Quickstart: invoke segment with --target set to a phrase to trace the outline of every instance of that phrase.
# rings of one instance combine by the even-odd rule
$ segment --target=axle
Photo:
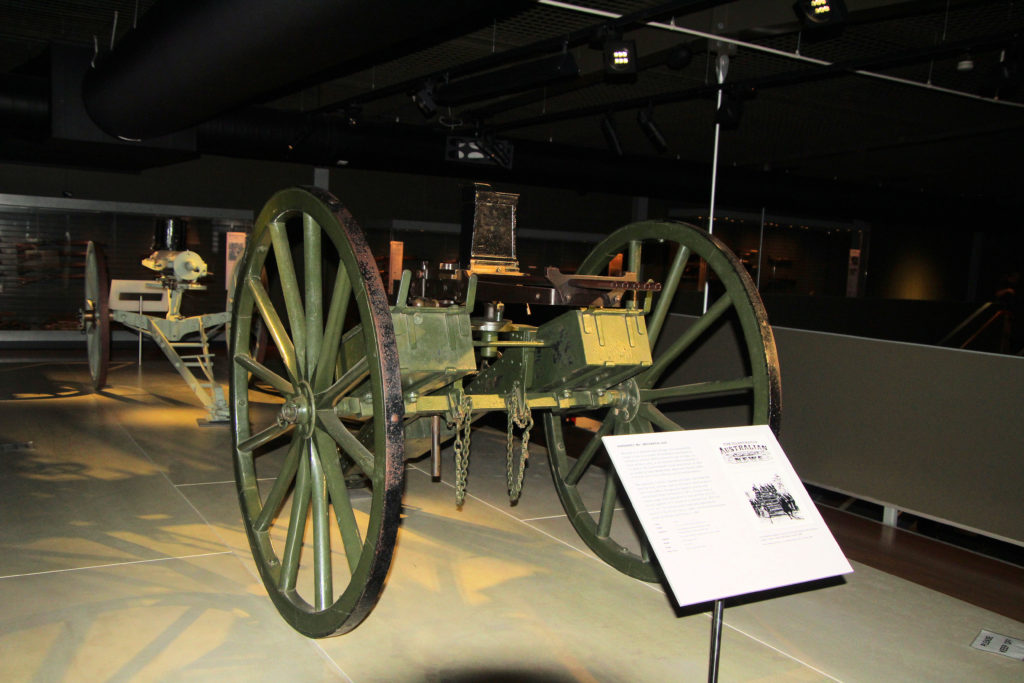
[[[634,393],[623,389],[567,390],[560,391],[530,392],[526,393],[526,405],[530,410],[541,409],[560,411],[587,410],[611,406],[626,410]],[[411,391],[405,398],[405,417],[410,418],[449,414],[453,409],[452,394],[440,393],[428,396],[420,396]],[[371,396],[352,396],[341,399],[334,407],[336,416],[348,419],[364,420],[374,415]],[[475,414],[507,410],[507,396],[496,393],[468,394]]]

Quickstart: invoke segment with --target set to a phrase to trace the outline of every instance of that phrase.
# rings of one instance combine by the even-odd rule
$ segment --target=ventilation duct
[[[245,104],[264,101],[348,71],[373,64],[490,22],[497,12],[504,16],[528,4],[522,1],[472,0],[220,0],[199,2],[161,1],[146,13],[137,29],[126,35],[110,54],[105,55],[83,80],[83,98],[90,117],[107,133],[126,139],[145,139],[184,129]]]

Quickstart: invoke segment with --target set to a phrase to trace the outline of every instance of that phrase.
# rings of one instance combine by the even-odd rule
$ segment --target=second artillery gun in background
[[[313,638],[345,632],[360,624],[378,599],[390,564],[400,518],[404,461],[431,452],[433,473],[440,475],[441,442],[454,438],[456,498],[464,500],[472,421],[489,412],[506,412],[508,424],[507,473],[511,500],[518,499],[533,413],[541,414],[554,485],[571,524],[600,558],[633,577],[656,581],[658,574],[641,530],[635,525],[600,437],[685,428],[690,407],[703,413],[728,403],[724,425],[778,423],[781,390],[774,340],[755,287],[736,257],[708,233],[681,223],[646,221],[623,227],[598,244],[571,276],[549,267],[541,278],[520,273],[515,250],[515,196],[476,186],[464,270],[450,263],[403,273],[393,300],[388,298],[375,261],[355,220],[333,195],[311,187],[278,192],[259,214],[241,266],[232,314],[230,399],[236,480],[244,524],[259,572],[276,608],[294,628]],[[725,379],[685,371],[702,347],[732,330],[741,360]],[[689,264],[704,272],[713,303],[693,321],[669,318]],[[537,326],[513,322],[507,315],[513,305],[545,306],[551,311]],[[260,361],[252,336],[258,324],[268,331],[278,358]],[[368,485],[369,497],[349,494],[354,480]],[[621,254],[623,274],[603,274]],[[571,417],[593,429],[580,431],[565,421]],[[519,449],[513,448],[513,428],[522,429]]]
[[[117,322],[153,339],[207,411],[207,420],[200,423],[222,423],[228,420],[230,413],[223,387],[215,380],[210,340],[230,321],[230,311],[222,311],[194,316],[181,315],[182,298],[185,292],[207,289],[199,281],[209,275],[206,263],[198,254],[185,248],[186,224],[180,219],[169,218],[158,222],[155,227],[152,253],[141,261],[142,266],[158,273],[154,281],[109,280],[102,251],[90,240],[86,253],[85,294],[83,306],[79,313],[80,325],[86,337],[89,368],[94,390],[99,391],[105,386],[110,359],[110,322]],[[166,314],[161,318],[145,312],[161,311]]]

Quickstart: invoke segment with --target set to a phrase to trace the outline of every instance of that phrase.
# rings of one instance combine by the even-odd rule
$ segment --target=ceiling
[[[726,54],[725,93],[740,100],[738,125],[719,128],[717,191],[720,204],[751,211],[767,204],[807,215],[963,225],[977,220],[1016,227],[1022,208],[1024,113],[1021,66],[1024,49],[1024,3],[1019,0],[847,0],[848,18],[838,29],[806,29],[799,23],[789,0],[659,3],[640,0],[585,0],[506,3],[515,10],[480,17],[341,62],[327,71],[294,74],[199,124],[184,145],[129,143],[93,136],[87,141],[56,140],[53,110],[64,88],[78,96],[75,80],[63,83],[45,63],[52,43],[68,43],[115,57],[135,23],[145,25],[154,0],[28,0],[0,2],[0,160],[140,169],[202,154],[225,154],[343,166],[454,175],[666,197],[699,207],[708,203],[715,146],[716,66]],[[444,83],[460,86],[507,84],[509,66],[565,53],[574,57],[580,75],[544,86],[437,107],[435,115],[425,117],[410,97],[431,82],[440,98]],[[640,68],[634,80],[614,82],[604,78],[602,39],[618,35],[636,42]],[[478,141],[505,164],[472,165],[445,159],[451,135]],[[657,152],[636,123],[639,113],[651,115],[668,148]],[[623,154],[613,153],[601,128],[604,118],[612,119]],[[667,61],[683,45],[691,56],[684,66]],[[303,45],[306,35],[277,36],[282,44]]]

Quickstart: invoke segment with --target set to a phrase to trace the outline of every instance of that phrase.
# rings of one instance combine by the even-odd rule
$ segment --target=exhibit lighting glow
[[[603,46],[605,75],[615,80],[633,79],[637,72],[636,46],[633,40],[610,39],[605,41]]]
[[[801,21],[808,26],[815,26],[834,25],[846,18],[847,9],[843,0],[798,0],[794,6],[794,10]]]

